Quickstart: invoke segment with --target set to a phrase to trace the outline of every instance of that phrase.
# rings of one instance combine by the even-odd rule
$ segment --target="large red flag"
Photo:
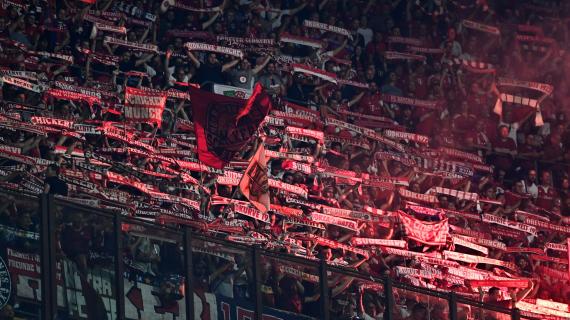
[[[167,97],[165,93],[157,90],[146,90],[130,87],[126,87],[125,98],[125,105],[124,109],[125,119],[129,122],[141,122],[155,124],[160,127],[162,120],[162,113],[163,113]]]
[[[270,199],[268,177],[267,159],[266,159],[264,146],[262,142],[251,160],[240,181],[239,186],[241,192],[257,209],[264,213],[268,211],[270,207]]]
[[[207,165],[220,169],[234,158],[237,153],[249,142],[271,108],[271,102],[268,95],[263,92],[261,87],[258,83],[254,88],[252,96],[247,100],[219,95],[189,87],[193,111],[193,119],[197,141],[198,158]]]

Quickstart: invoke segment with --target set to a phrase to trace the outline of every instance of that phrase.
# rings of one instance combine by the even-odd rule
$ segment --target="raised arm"
[[[191,51],[187,50],[187,54],[190,59],[195,66],[196,68],[200,68],[201,64],[200,62],[194,55]]]
[[[228,70],[232,68],[236,65],[237,65],[240,60],[238,59],[236,59],[223,65],[222,66],[222,72],[226,72]]]
[[[202,29],[205,30],[210,26],[217,20],[221,13],[222,12],[218,11],[208,20],[202,24]]]
[[[265,57],[264,61],[260,64],[258,65],[252,70],[254,75],[258,74],[261,70],[263,70],[270,60],[272,58],[269,55]]]

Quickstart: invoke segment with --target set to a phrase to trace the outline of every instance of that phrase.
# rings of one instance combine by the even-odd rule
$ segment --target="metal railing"
[[[358,310],[354,303],[365,291],[367,297],[384,307],[383,319],[395,319],[394,312],[401,312],[397,300],[410,294],[423,303],[445,308],[447,319],[482,319],[490,313],[502,314],[509,319],[521,319],[518,310],[503,309],[472,300],[453,292],[441,292],[397,282],[387,277],[378,278],[369,276],[347,268],[330,265],[323,260],[314,261],[280,252],[266,250],[256,246],[248,246],[200,234],[187,227],[162,226],[118,214],[80,205],[47,195],[35,197],[0,189],[0,200],[16,209],[4,211],[10,213],[9,222],[0,214],[0,228],[13,228],[15,221],[22,230],[33,230],[25,234],[16,232],[16,236],[36,239],[29,247],[19,245],[22,239],[1,243],[8,251],[0,253],[7,262],[15,289],[9,303],[19,306],[18,312],[26,314],[28,319],[105,319],[137,319],[144,313],[148,319],[167,319],[194,319],[207,318],[205,314],[222,319],[242,319],[244,315],[254,319],[263,319],[265,314],[286,319],[340,319],[340,315],[351,314],[350,309]],[[296,297],[293,273],[305,283],[303,305],[309,306],[302,310],[289,308],[282,297]],[[25,287],[31,279],[39,283],[39,295],[30,294]],[[274,274],[281,274],[278,282],[290,291],[273,288],[269,285]],[[36,263],[41,272],[30,274],[30,268],[17,263]],[[350,282],[348,287],[337,291],[335,285]],[[31,222],[20,222],[20,218],[29,214]],[[307,302],[309,293],[315,296],[314,300]],[[160,250],[160,260],[155,254]],[[39,233],[39,240],[34,234]]]

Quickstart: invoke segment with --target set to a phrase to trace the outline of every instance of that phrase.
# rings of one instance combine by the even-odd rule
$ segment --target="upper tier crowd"
[[[374,276],[389,275],[398,280],[418,286],[455,292],[499,306],[520,308],[524,312],[570,318],[570,282],[567,239],[570,235],[570,77],[569,1],[413,0],[186,0],[108,0],[86,1],[54,0],[2,0],[0,10],[0,72],[2,103],[0,107],[0,185],[5,188],[64,196],[75,202],[163,224],[186,225],[211,235],[349,267]],[[190,88],[247,98],[257,82],[272,97],[273,107],[251,142],[223,169],[215,169],[197,161]],[[266,215],[253,207],[236,189],[243,171],[262,142],[267,150],[271,208]],[[288,282],[275,280],[275,290],[268,284],[267,303],[290,312],[312,314],[314,284],[300,273],[290,272]],[[126,122],[123,111],[126,87],[169,93],[160,125]],[[374,288],[361,287],[354,312],[364,319],[381,319],[382,302],[371,297]],[[437,311],[412,296],[398,314],[401,319],[438,319]],[[354,284],[348,279],[337,279],[332,294],[339,297]],[[7,216],[17,225],[18,216],[7,209]],[[461,316],[483,319],[478,312]]]

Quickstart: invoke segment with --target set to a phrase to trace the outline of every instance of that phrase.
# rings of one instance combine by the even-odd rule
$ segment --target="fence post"
[[[254,282],[253,281],[254,287],[253,289],[255,305],[255,309],[254,320],[262,320],[263,314],[263,304],[261,288],[261,267],[260,254],[260,250],[258,246],[254,246],[252,250],[253,250],[252,254],[253,260],[252,258],[252,263]]]
[[[51,240],[50,226],[51,222],[50,211],[50,197],[46,194],[42,194],[40,198],[40,246],[41,280],[41,291],[42,319],[46,319],[49,320],[54,319],[55,310],[53,308],[53,300],[55,296],[51,294],[52,282],[52,275],[56,269],[52,269],[52,260],[55,258],[51,256],[51,247],[56,246]]]
[[[183,246],[184,250],[185,272],[185,291],[186,315],[186,319],[190,320],[194,318],[194,314],[193,283],[194,283],[193,278],[192,243],[192,234],[190,228],[186,227],[184,230],[184,242]]]
[[[113,218],[113,223],[116,255],[117,259],[115,259],[115,276],[116,298],[116,319],[122,320],[125,319],[125,305],[124,282],[123,248],[122,225],[122,218],[121,214],[116,214]]]
[[[455,292],[450,292],[449,301],[449,316],[450,320],[457,320],[457,296]]]
[[[520,318],[520,310],[515,307],[515,308],[512,309],[511,314],[511,319],[514,320],[519,320]]]
[[[328,277],[327,264],[325,260],[321,258],[319,265],[319,277],[320,295],[321,319],[326,320],[330,320],[329,294],[328,281]]]
[[[395,304],[393,294],[392,279],[388,276],[385,281],[384,292],[384,294],[386,298],[386,303],[385,310],[388,311],[384,313],[384,320],[393,320],[394,318],[393,313],[396,312],[395,308]]]

